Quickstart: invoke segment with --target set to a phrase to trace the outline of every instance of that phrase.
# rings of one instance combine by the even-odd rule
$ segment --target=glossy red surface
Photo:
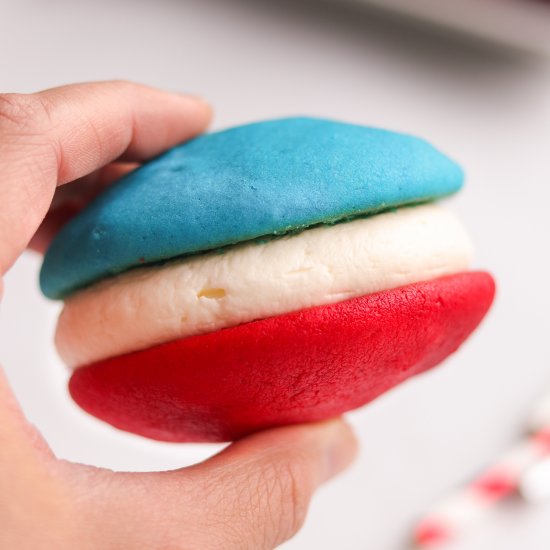
[[[363,405],[402,381],[434,366],[455,350],[477,326],[489,308],[494,296],[494,281],[488,273],[468,272],[257,321],[211,333],[178,340],[137,352],[109,359],[77,369],[70,380],[70,392],[77,403],[87,411],[119,428],[152,438],[171,441],[228,441],[267,427],[329,418]]]

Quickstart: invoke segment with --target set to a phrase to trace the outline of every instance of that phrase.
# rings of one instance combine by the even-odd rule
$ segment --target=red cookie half
[[[83,409],[118,428],[156,439],[171,441],[229,441],[258,430],[274,426],[330,418],[362,405],[411,376],[434,366],[455,350],[477,326],[489,308],[494,297],[494,281],[488,273],[466,272],[336,303],[312,308],[248,323],[211,333],[181,339],[79,368],[73,373],[69,386],[72,397]]]

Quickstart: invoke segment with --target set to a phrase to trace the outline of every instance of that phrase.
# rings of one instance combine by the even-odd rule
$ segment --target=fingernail
[[[326,469],[325,481],[335,476],[347,468],[353,461],[358,451],[357,441],[349,425],[344,422],[339,420],[334,422],[329,434],[325,451]]]
[[[212,105],[203,97],[199,95],[191,94],[190,93],[178,92],[178,95],[180,95],[184,97],[189,100],[193,101],[198,106],[201,108],[205,108],[212,112]]]

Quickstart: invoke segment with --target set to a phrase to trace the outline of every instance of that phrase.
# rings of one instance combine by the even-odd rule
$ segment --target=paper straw
[[[506,454],[483,474],[467,486],[457,491],[441,502],[418,524],[414,532],[413,542],[417,548],[426,548],[438,546],[455,539],[463,532],[479,521],[502,501],[515,494],[520,494],[527,500],[532,501],[550,498],[550,393],[535,407],[528,423],[531,434],[524,440]]]
[[[532,466],[526,470],[522,476],[519,489],[521,495],[527,502],[538,502],[550,499],[550,457]],[[550,441],[550,392],[539,402],[532,412],[529,421],[529,429],[536,434],[546,434]]]

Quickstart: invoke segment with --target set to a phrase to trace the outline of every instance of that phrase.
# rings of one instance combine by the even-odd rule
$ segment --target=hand
[[[0,370],[0,549],[125,549],[161,549],[222,550],[272,548],[294,535],[303,523],[311,495],[318,486],[347,466],[355,454],[355,441],[348,427],[340,420],[268,430],[235,443],[211,459],[188,468],[158,473],[121,473],[57,460],[33,427],[24,418]],[[28,245],[42,251],[57,229],[110,181],[150,157],[201,132],[210,120],[210,108],[200,99],[121,82],[66,86],[30,95],[0,95],[0,265],[2,276]]]

